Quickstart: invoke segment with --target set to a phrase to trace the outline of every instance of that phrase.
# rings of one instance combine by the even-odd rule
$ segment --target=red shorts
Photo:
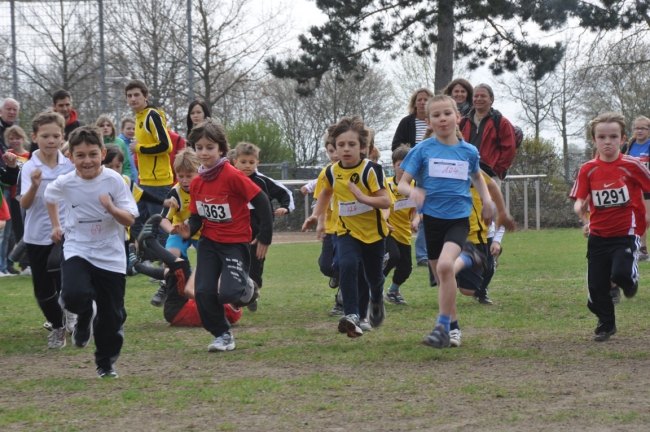
[[[202,323],[198,311],[195,300],[189,299],[187,302],[174,318],[171,324],[172,326],[197,327],[201,327]],[[243,314],[241,308],[237,309],[228,304],[226,304],[224,308],[226,317],[231,324],[237,323]]]
[[[11,218],[7,202],[7,200],[3,198],[1,198],[2,202],[0,206],[0,220],[5,221],[11,219]]]

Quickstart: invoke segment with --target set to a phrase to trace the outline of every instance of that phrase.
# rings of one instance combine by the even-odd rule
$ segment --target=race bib
[[[232,217],[230,208],[227,200],[227,196],[217,197],[213,197],[199,196],[196,203],[198,214],[211,222],[220,223],[232,222]]]
[[[76,220],[75,229],[75,240],[83,242],[91,242],[103,240],[115,234],[114,228],[115,219],[84,218],[86,219],[81,218]]]
[[[352,216],[364,213],[375,209],[368,205],[355,201],[349,202],[339,202],[339,216]]]
[[[592,187],[592,199],[593,203],[596,208],[605,208],[623,206],[628,205],[630,197],[627,186],[620,181],[614,181],[616,182],[603,183],[602,188],[596,189]]]
[[[429,177],[446,178],[462,180],[464,181],[468,179],[469,163],[464,161],[430,158],[429,161]]]
[[[396,211],[411,208],[416,208],[416,204],[412,202],[409,198],[402,198],[404,199],[397,200],[394,204],[394,210]]]

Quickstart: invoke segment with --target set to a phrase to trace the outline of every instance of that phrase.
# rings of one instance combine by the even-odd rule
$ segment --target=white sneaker
[[[212,343],[208,345],[208,352],[216,352],[231,351],[235,349],[235,344],[234,337],[231,332],[227,332],[214,339]]]
[[[459,329],[450,330],[449,336],[450,338],[450,346],[453,347],[458,347],[461,345],[461,341],[462,331]]]
[[[64,325],[63,327],[59,328],[53,328],[48,337],[48,349],[60,349],[66,346],[66,329]]]
[[[64,308],[65,322],[65,327],[69,334],[72,334],[77,324],[78,317],[76,314],[72,313],[65,309]]]
[[[21,277],[22,276],[31,276],[32,274],[31,269],[29,266],[20,272]]]
[[[360,324],[359,327],[364,331],[371,331],[372,329],[372,327],[369,322],[368,318],[365,318],[360,320]]]
[[[16,276],[16,275],[6,272],[0,272],[0,277],[9,277]]]

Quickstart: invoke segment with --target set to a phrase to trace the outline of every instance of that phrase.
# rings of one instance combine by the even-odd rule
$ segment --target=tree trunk
[[[569,170],[570,170],[570,163],[568,147],[568,134],[567,127],[568,129],[567,121],[566,108],[564,105],[562,108],[561,123],[563,146],[564,170],[565,181],[568,185],[571,182]]]
[[[454,28],[454,1],[446,0],[438,0],[438,40],[436,54],[435,77],[434,90],[436,93],[441,91],[453,78]]]

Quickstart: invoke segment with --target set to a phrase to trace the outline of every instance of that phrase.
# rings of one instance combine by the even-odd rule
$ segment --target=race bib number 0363
[[[197,201],[197,209],[200,216],[205,217],[209,221],[219,223],[231,222],[232,218],[230,208],[228,203],[210,203]]]
[[[629,201],[629,193],[626,185],[621,186],[623,187],[597,190],[592,190],[592,198],[595,208],[604,208],[622,206],[626,205]]]

